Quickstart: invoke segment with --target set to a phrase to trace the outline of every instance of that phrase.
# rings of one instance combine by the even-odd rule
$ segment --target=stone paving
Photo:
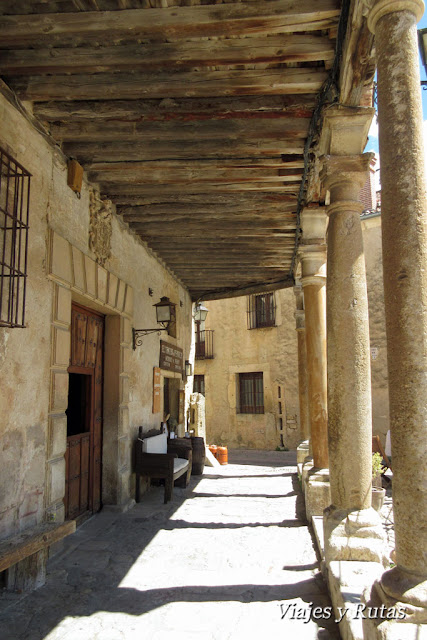
[[[167,505],[163,505],[163,487],[152,487],[139,504],[125,514],[102,512],[88,521],[66,539],[63,551],[48,563],[47,585],[29,594],[3,593],[0,602],[0,640],[159,640],[168,639],[227,640],[260,638],[297,640],[339,640],[339,633],[332,617],[309,621],[310,603],[323,608],[331,606],[326,587],[319,570],[311,533],[306,525],[302,497],[296,474],[295,452],[238,451],[230,452],[230,465],[217,468],[206,468],[203,476],[193,477],[187,489],[174,488],[174,499]]]

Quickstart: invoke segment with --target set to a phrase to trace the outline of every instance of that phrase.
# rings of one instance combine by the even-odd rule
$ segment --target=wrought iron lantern
[[[193,316],[194,318],[196,323],[204,322],[206,319],[208,311],[208,309],[199,302],[198,302],[195,307]]]
[[[170,323],[174,315],[175,304],[171,302],[169,298],[165,296],[163,296],[158,303],[154,304],[156,311],[156,318],[157,322],[161,327],[145,329],[132,329],[133,339],[133,349],[135,350],[137,346],[142,346],[142,338],[147,335],[153,333],[157,333],[160,335],[160,331],[167,331]]]

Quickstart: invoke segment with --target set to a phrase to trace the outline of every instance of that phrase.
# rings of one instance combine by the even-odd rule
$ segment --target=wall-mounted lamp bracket
[[[164,328],[157,327],[159,328],[147,329],[132,329],[133,343],[133,350],[142,345],[142,339],[143,337],[152,333],[158,333],[158,335],[161,335],[161,331],[167,331],[169,327],[162,327]]]

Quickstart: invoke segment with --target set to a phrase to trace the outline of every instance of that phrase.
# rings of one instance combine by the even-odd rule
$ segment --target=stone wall
[[[80,199],[67,185],[66,159],[6,98],[0,97],[0,124],[2,147],[32,174],[31,186],[26,323],[26,329],[0,328],[0,437],[1,444],[0,491],[0,539],[48,519],[63,519],[62,500],[64,493],[64,454],[66,443],[66,409],[68,393],[68,367],[70,343],[70,313],[72,300],[106,314],[105,360],[108,364],[104,412],[105,436],[104,459],[104,503],[123,504],[133,496],[132,445],[139,424],[146,429],[159,426],[163,413],[152,414],[153,368],[159,364],[159,336],[155,334],[145,337],[142,346],[133,352],[131,345],[131,327],[142,328],[155,326],[154,302],[167,295],[177,306],[177,339],[166,336],[167,341],[183,348],[185,360],[193,360],[191,321],[191,301],[187,291],[126,226],[119,218],[113,215],[110,259],[101,268],[88,245],[89,219],[89,186],[85,178]],[[192,387],[191,377],[186,384],[186,407]],[[182,378],[178,375],[162,371],[163,376]]]
[[[196,360],[195,373],[205,376],[207,438],[210,443],[223,444],[232,447],[264,449],[273,449],[280,444],[280,423],[283,429],[283,440],[286,447],[295,448],[299,441],[299,424],[297,358],[297,338],[294,318],[295,298],[292,288],[275,292],[276,308],[276,327],[247,329],[247,296],[204,303],[209,310],[206,322],[206,329],[214,330],[214,358],[210,360]],[[238,373],[263,372],[264,413],[259,415],[238,413]]]

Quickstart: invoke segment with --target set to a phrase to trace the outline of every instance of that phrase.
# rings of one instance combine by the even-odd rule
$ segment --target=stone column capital
[[[339,201],[345,202],[347,207],[352,203],[351,208],[355,207],[361,213],[363,206],[359,201],[359,193],[366,181],[371,161],[374,156],[373,152],[364,154],[345,156],[332,155],[322,156],[323,166],[320,174],[320,178],[325,188],[330,191],[332,205],[328,207],[328,214],[330,215],[334,205]]]
[[[327,217],[327,211],[326,207],[304,207],[301,213],[301,223],[303,243],[317,241],[317,244],[325,244]]]
[[[299,246],[298,253],[301,263],[302,271],[302,276],[301,280],[303,288],[308,285],[323,285],[326,281],[326,244],[302,244]]]
[[[424,13],[425,6],[423,0],[367,0],[366,3],[369,11],[367,19],[368,28],[374,35],[375,33],[377,24],[380,19],[387,14],[395,12],[408,11],[414,14],[417,23],[421,19]]]
[[[370,107],[365,107],[351,108],[340,105],[336,105],[325,110],[323,117],[323,124],[319,144],[319,155],[355,155],[362,154],[365,147],[370,126],[375,113],[375,109]]]

